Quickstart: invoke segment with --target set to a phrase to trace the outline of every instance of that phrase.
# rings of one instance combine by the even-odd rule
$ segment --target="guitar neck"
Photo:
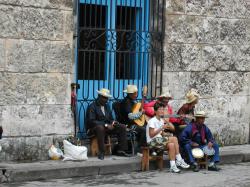
[[[167,114],[162,117],[164,118],[172,118],[170,117],[174,118],[178,118],[183,117],[184,118],[193,119],[193,116],[188,115],[184,115],[172,114]]]

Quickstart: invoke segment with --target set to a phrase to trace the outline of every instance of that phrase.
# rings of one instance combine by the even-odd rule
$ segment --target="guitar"
[[[132,113],[136,113],[141,112],[142,109],[145,101],[145,97],[147,96],[147,86],[145,86],[143,87],[142,98],[141,103],[137,103],[133,105],[132,109]],[[136,124],[136,125],[140,126],[144,126],[146,119],[145,120],[145,116],[143,113],[140,117],[140,118],[134,120],[134,121]]]
[[[195,119],[193,115],[187,115],[189,114],[185,115],[171,114],[166,114],[160,117],[165,118],[181,118],[182,117],[187,125],[189,123],[194,119]],[[146,118],[147,123],[148,121],[150,118],[150,117],[146,115],[145,120]]]
[[[175,118],[182,118],[180,117],[186,118],[190,120],[195,119],[193,115],[187,115],[189,114],[184,115],[174,114],[165,114],[167,115],[163,115],[162,118],[172,118],[170,117]]]

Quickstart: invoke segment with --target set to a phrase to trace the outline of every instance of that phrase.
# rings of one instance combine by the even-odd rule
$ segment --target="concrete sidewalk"
[[[50,160],[30,163],[0,163],[0,168],[3,172],[0,172],[0,183],[7,182],[29,181],[36,180],[51,179],[60,178],[81,177],[93,175],[115,174],[122,173],[127,173],[135,171],[140,171],[140,164],[141,158],[137,156],[128,158],[113,156],[109,157],[105,157],[104,161],[99,160],[96,158],[91,157],[86,161],[60,161],[62,160],[54,161]],[[238,145],[236,146],[228,146],[220,148],[221,158],[221,164],[229,164],[243,162],[250,162],[250,145]],[[168,165],[167,157],[165,161],[165,166]],[[154,169],[154,164],[151,164],[152,169]]]

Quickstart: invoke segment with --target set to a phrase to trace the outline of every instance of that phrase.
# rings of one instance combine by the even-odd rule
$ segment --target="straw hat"
[[[157,97],[158,99],[161,98],[168,98],[172,99],[172,97],[170,93],[171,92],[166,92]]]
[[[200,97],[200,96],[197,89],[191,88],[189,92],[190,92],[194,95]]]
[[[207,118],[207,116],[205,112],[203,111],[197,111],[194,115],[194,117],[202,117]]]
[[[102,88],[102,89],[98,91],[97,89],[97,92],[98,94],[108,98],[112,97],[112,95],[110,95],[110,91],[108,89],[104,88]]]
[[[138,92],[138,89],[136,85],[127,85],[127,87],[123,92],[129,93],[133,93]]]
[[[186,103],[191,103],[195,101],[197,98],[198,100],[200,96],[197,91],[198,90],[192,89],[186,94]]]

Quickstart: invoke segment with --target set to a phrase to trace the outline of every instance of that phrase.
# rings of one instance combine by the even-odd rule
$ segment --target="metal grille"
[[[139,89],[139,94],[138,99],[141,99],[141,90],[144,85],[148,85],[149,91],[148,98],[154,97],[161,92],[162,82],[163,54],[164,28],[164,22],[165,0],[80,0],[78,3],[78,34],[77,57],[77,82],[80,86],[77,92],[77,110],[76,119],[79,126],[79,133],[85,137],[84,118],[88,104],[94,100],[97,96],[96,90],[104,87],[110,89],[113,96],[111,103],[115,100],[124,98],[123,91],[127,84],[136,84]]]

